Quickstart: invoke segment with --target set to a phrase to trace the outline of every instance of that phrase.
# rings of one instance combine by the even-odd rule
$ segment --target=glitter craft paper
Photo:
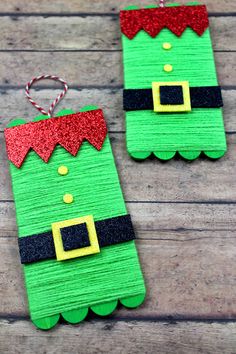
[[[86,140],[92,144],[97,150],[101,149],[107,133],[107,129],[103,115],[102,110],[93,110],[91,111],[78,113],[60,117],[43,120],[5,129],[5,137],[8,157],[10,161],[18,167],[22,165],[23,161],[30,149],[32,149],[46,162],[48,161],[56,145],[59,144],[63,147],[70,153],[75,156],[77,153],[83,141]]]

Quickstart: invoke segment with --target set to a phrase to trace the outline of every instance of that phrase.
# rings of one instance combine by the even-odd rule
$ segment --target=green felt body
[[[109,139],[107,135],[101,151],[97,151],[94,147],[87,142],[83,143],[76,157],[73,156],[60,146],[56,147],[48,163],[44,162],[33,150],[29,152],[23,164],[19,169],[11,163],[10,165],[18,226],[19,238],[51,230],[51,223],[92,214],[95,221],[127,214],[125,205],[119,182]],[[35,324],[44,329],[49,328],[57,322],[60,312],[69,321],[73,323],[79,322],[86,316],[88,307],[93,307],[96,313],[96,305],[104,305],[103,309],[97,310],[99,314],[107,314],[108,310],[114,310],[111,305],[115,301],[140,296],[144,298],[145,288],[134,241],[125,243],[101,248],[101,253],[64,261],[48,260],[24,265],[24,271],[31,317]],[[71,193],[74,198],[73,204],[65,204],[62,198],[65,193]],[[67,166],[70,172],[65,176],[58,175],[57,168],[62,165]],[[74,113],[71,111],[61,111],[60,115]]]
[[[191,28],[187,28],[179,38],[168,29],[163,29],[154,39],[142,30],[131,40],[122,35],[125,89],[137,89],[152,88],[152,81],[163,82],[188,81],[190,86],[214,86],[218,85],[213,53],[209,29],[206,30],[202,36],[198,36]],[[223,156],[226,150],[226,142],[222,112],[222,108],[194,108],[191,112],[177,113],[156,113],[151,110],[131,111],[126,113],[127,149],[130,155],[139,158],[145,158],[154,152],[157,157],[165,159],[172,158],[177,150],[184,157],[193,159],[203,152],[210,157],[217,158]],[[172,72],[165,72],[163,68],[165,64],[170,64],[174,67]],[[163,42],[169,42],[173,47],[169,50],[164,50],[162,46]]]

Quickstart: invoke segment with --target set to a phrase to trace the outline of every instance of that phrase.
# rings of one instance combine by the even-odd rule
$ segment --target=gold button
[[[73,202],[73,195],[71,194],[64,194],[63,199],[64,203],[69,204]]]
[[[173,47],[172,46],[171,43],[165,42],[166,43],[163,43],[162,47],[164,48],[162,49],[169,50]]]
[[[63,175],[67,175],[68,173],[68,168],[67,167],[62,165],[62,167],[61,165],[58,169],[58,174]]]
[[[173,66],[169,64],[165,64],[167,65],[164,65],[164,70],[165,72],[169,72],[173,71]]]

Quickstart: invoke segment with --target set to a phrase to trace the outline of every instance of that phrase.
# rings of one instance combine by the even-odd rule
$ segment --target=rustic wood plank
[[[38,73],[54,73],[66,79],[69,85],[75,88],[87,87],[92,88],[100,87],[111,88],[121,87],[123,84],[123,76],[121,60],[122,52],[89,52],[71,53],[65,52],[61,53],[55,52],[42,52],[38,53],[22,52],[12,52],[0,53],[0,79],[1,87],[11,88],[13,86],[19,89],[19,83],[22,89],[29,79]],[[236,79],[236,70],[235,66],[236,58],[236,52],[227,53],[215,52],[216,63],[220,85],[225,86],[231,86],[235,85]],[[57,84],[49,80],[41,83],[50,87],[61,87]],[[40,86],[40,82],[36,85]]]
[[[131,4],[144,7],[145,6],[156,2],[149,0],[142,0],[142,2],[139,0],[119,0],[119,2],[112,0],[108,0],[104,2],[103,0],[99,0],[95,1],[91,4],[91,2],[84,0],[69,0],[71,1],[63,0],[55,0],[52,2],[45,0],[28,0],[26,3],[25,0],[7,0],[9,1],[0,3],[0,13],[8,13],[10,12],[19,14],[24,13],[43,13],[48,14],[52,13],[56,14],[67,13],[65,14],[83,13],[87,14],[88,13],[118,13],[119,10]],[[208,10],[212,13],[216,12],[226,13],[231,12],[236,12],[236,4],[234,0],[223,0],[219,1],[211,0],[205,0],[203,3],[207,4]],[[173,3],[173,0],[167,0],[166,3]]]
[[[233,265],[236,255],[235,239],[236,221],[235,205],[215,205],[177,204],[169,203],[165,204],[127,203],[128,209],[132,216],[138,239],[137,243],[141,262],[145,277],[148,291],[147,300],[141,308],[132,311],[121,309],[114,314],[114,319],[122,316],[133,318],[144,318],[149,315],[157,319],[167,315],[176,318],[206,318],[219,319],[223,318],[236,319],[235,307],[236,303],[236,284],[234,280],[236,276],[236,269]],[[12,313],[26,316],[28,312],[21,267],[19,259],[14,210],[14,204],[9,202],[0,204],[0,239],[1,243],[0,254],[0,273],[2,284],[0,291],[0,314],[4,315]]]
[[[176,158],[166,163],[161,162],[154,158],[149,159],[142,163],[136,162],[127,156],[125,144],[125,134],[113,133],[111,137],[114,153],[126,201],[155,201],[164,202],[168,201],[177,202],[236,202],[236,153],[235,155],[236,140],[234,134],[227,136],[229,150],[225,157],[217,161],[212,161],[203,157],[193,162],[188,162],[180,158]],[[10,180],[8,169],[8,163],[6,159],[5,147],[2,132],[0,138],[0,148],[2,152],[0,155],[0,180],[1,200],[12,200],[12,196]]]
[[[236,231],[236,221],[235,204],[217,204],[177,203],[156,203],[134,202],[128,202],[127,206],[131,214],[135,229],[144,233],[147,231],[146,239],[155,239],[151,232],[158,232],[163,233],[166,240],[176,238],[176,241],[192,240],[191,232],[199,232],[203,238],[205,232],[219,232],[226,232],[225,237],[227,237],[227,231],[232,232]],[[6,237],[8,238],[17,236],[17,231],[14,202],[0,202],[0,237]],[[143,234],[139,238],[145,238]],[[170,232],[171,236],[167,236]]]
[[[109,129],[111,132],[121,132],[125,130],[125,115],[122,106],[122,89],[118,89],[114,88],[110,89],[70,89],[65,97],[55,110],[55,115],[60,109],[69,108],[78,111],[83,105],[95,104],[103,109]],[[4,107],[4,110],[0,111],[0,132],[2,132],[8,123],[13,119],[19,117],[23,118],[27,121],[31,121],[39,112],[25,99],[24,89],[17,90],[13,89],[2,88],[0,91],[0,107]],[[224,103],[224,114],[225,128],[228,133],[236,132],[236,107],[235,103],[236,99],[236,90],[224,90],[222,91]],[[52,100],[56,97],[57,89],[44,89],[36,90],[32,89],[31,91],[32,97],[44,107],[49,107]]]
[[[64,16],[59,18],[55,16],[32,16],[28,17],[24,16],[20,17],[8,16],[1,17],[1,29],[0,46],[1,50],[58,50],[116,50],[121,48],[120,33],[118,17],[110,16],[90,16],[85,15],[81,16]],[[236,50],[236,34],[234,30],[236,17],[229,16],[227,17],[211,17],[210,21],[214,50]]]
[[[110,131],[124,131],[124,114],[122,108],[122,90],[113,88],[114,89],[84,89],[80,90],[70,89],[59,105],[55,109],[55,114],[62,109],[67,108],[77,111],[84,106],[94,104],[103,109],[106,116],[106,120]],[[11,120],[17,117],[21,117],[30,122],[34,116],[40,114],[26,99],[24,89],[19,90],[5,89],[4,88],[0,90],[0,107],[4,107],[4,111],[0,111],[0,131],[2,131]],[[32,97],[44,107],[47,108],[60,90],[55,89],[37,90],[32,89],[31,92]],[[229,107],[227,107],[228,114],[227,115],[229,120],[232,115],[232,110],[236,109],[234,102],[236,98],[236,91],[224,91],[224,96],[226,96]],[[236,123],[232,116],[231,124],[229,122],[230,130],[236,130]]]
[[[137,242],[142,266],[147,287],[147,297],[145,302],[140,308],[133,310],[122,308],[115,311],[111,318],[116,319],[123,317],[133,319],[144,319],[148,316],[157,320],[170,315],[175,319],[236,319],[235,307],[236,301],[236,289],[235,280],[236,272],[233,266],[236,254],[235,241],[235,232],[230,234],[225,238],[226,232],[218,232],[216,238],[214,233],[206,232],[202,238],[194,232],[190,233],[194,239],[182,241],[165,239],[157,232],[152,232],[158,240],[147,241],[143,240]],[[1,316],[12,314],[19,316],[29,316],[22,272],[18,255],[18,247],[16,238],[1,238],[1,246],[0,271],[2,285],[0,291],[1,298],[0,309]]]
[[[26,321],[16,321],[12,322],[5,320],[0,320],[0,327],[1,332],[0,339],[0,345],[3,353],[13,354],[20,353],[29,354],[33,353],[44,354],[55,353],[59,354],[70,353],[78,353],[78,347],[80,353],[89,354],[105,353],[120,354],[147,354],[145,353],[153,354],[157,353],[166,354],[197,354],[201,353],[210,354],[234,354],[236,343],[236,324],[231,322],[223,324],[221,323],[214,323],[180,322],[173,324],[166,322],[159,323],[152,321],[145,322],[127,321],[119,321],[119,322],[104,320],[97,321],[93,320],[88,323],[83,323],[78,326],[74,326],[60,325],[56,330],[48,332],[36,331],[30,323]]]

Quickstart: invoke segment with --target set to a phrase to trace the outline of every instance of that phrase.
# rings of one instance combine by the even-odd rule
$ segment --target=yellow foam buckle
[[[152,82],[152,88],[153,100],[154,112],[186,112],[191,111],[191,102],[190,95],[189,82],[187,81],[182,81],[180,82]],[[182,86],[183,92],[183,99],[184,103],[179,105],[162,105],[160,99],[160,87],[163,86]]]
[[[92,215],[88,215],[83,217],[52,223],[52,231],[57,260],[60,261],[84,256],[99,253],[100,251],[97,235],[95,227],[94,220]],[[64,251],[63,244],[60,229],[70,226],[76,225],[86,223],[86,225],[90,242],[90,246],[72,250],[68,251]]]

